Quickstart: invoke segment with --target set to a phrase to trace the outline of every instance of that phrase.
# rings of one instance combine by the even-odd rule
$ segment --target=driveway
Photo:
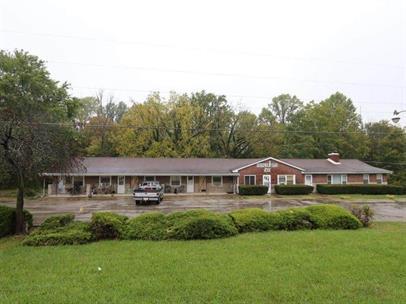
[[[131,217],[133,217],[144,212],[159,211],[166,213],[202,208],[213,211],[220,212],[226,212],[242,208],[250,208],[254,207],[263,209],[269,211],[274,211],[286,208],[312,205],[322,203],[316,200],[282,199],[273,198],[257,199],[240,199],[235,196],[225,196],[180,196],[166,197],[160,205],[142,206],[135,206],[134,202],[131,198],[123,197],[98,197],[90,199],[86,198],[47,198],[36,200],[27,200],[25,206],[34,216],[34,224],[38,225],[46,218],[55,214],[68,213],[75,213],[77,220],[88,220],[93,212],[102,211],[110,211]],[[379,221],[406,221],[406,203],[390,202],[368,202],[375,212],[376,215],[375,219]],[[15,206],[15,201],[6,199],[0,199],[0,204],[11,206]],[[354,204],[340,201],[336,203],[343,205]]]

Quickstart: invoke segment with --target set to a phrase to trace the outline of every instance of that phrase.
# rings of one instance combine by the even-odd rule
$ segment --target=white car
[[[150,181],[148,182],[144,182],[134,189],[133,193],[133,197],[136,204],[137,205],[138,205],[144,202],[154,202],[158,204],[162,201],[164,193],[164,189],[160,184],[159,182],[155,181]]]

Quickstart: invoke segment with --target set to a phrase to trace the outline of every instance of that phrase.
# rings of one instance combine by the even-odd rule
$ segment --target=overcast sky
[[[282,1],[175,1],[75,1],[71,0],[45,1],[0,0],[0,49],[23,49],[45,60],[54,79],[71,83],[73,96],[93,95],[99,88],[121,100],[128,102],[130,98],[142,102],[150,91],[160,91],[164,97],[171,91],[188,93],[201,90],[227,95],[231,103],[239,109],[247,109],[257,113],[275,96],[282,93],[294,94],[304,101],[314,100],[320,101],[338,90],[351,97],[365,120],[372,121],[391,118],[394,109],[406,109],[406,1],[398,0],[316,1],[312,0]]]

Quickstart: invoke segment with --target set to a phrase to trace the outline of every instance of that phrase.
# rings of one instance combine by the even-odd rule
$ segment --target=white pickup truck
[[[134,189],[133,193],[133,197],[136,204],[137,205],[139,205],[144,202],[155,202],[156,204],[160,204],[160,203],[163,198],[164,193],[164,189],[160,184],[159,182],[155,181],[147,181],[149,182],[144,182]]]

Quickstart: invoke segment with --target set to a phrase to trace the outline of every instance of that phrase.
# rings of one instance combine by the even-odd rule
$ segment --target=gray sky
[[[352,98],[365,120],[372,121],[391,118],[394,109],[406,109],[406,1],[399,0],[315,1],[218,1],[82,1],[44,1],[0,0],[0,49],[24,49],[46,60],[53,77],[58,80],[71,82],[73,95],[82,96],[93,95],[101,87],[108,94],[113,94],[116,100],[144,100],[150,91],[160,91],[164,97],[171,90],[181,93],[203,90],[225,95],[237,109],[248,109],[256,113],[275,96],[282,93],[295,94],[304,101],[324,99],[338,90]]]

